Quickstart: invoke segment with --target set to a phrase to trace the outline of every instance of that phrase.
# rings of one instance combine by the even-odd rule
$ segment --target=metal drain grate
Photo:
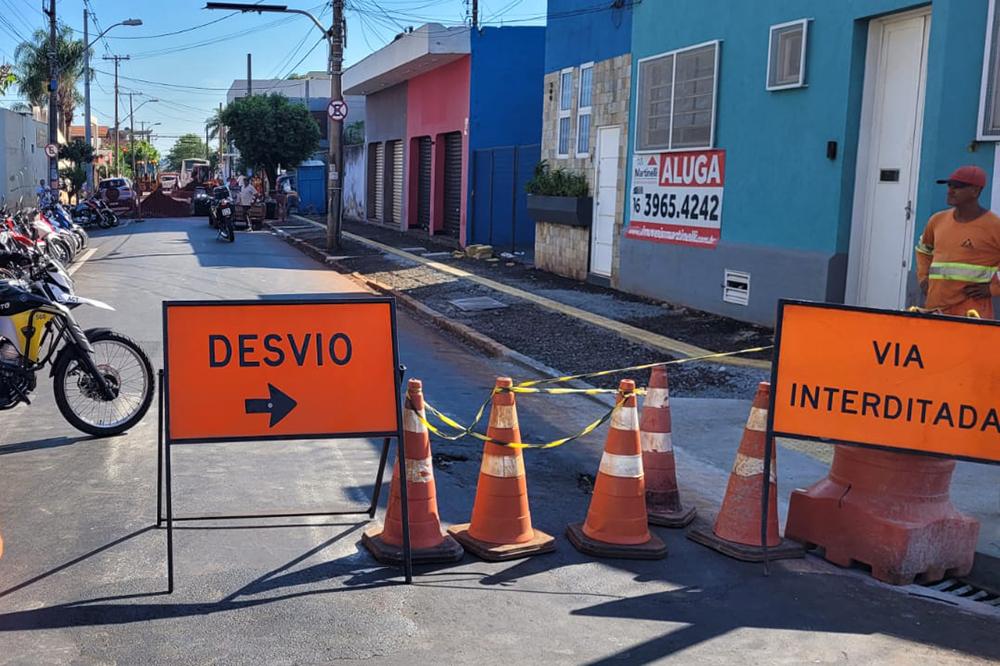
[[[925,584],[924,587],[940,592],[972,601],[980,602],[996,608],[1000,608],[1000,594],[981,588],[962,580],[952,578],[937,583],[929,584]]]

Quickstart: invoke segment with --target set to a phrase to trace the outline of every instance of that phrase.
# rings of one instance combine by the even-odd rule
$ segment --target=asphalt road
[[[589,499],[579,474],[594,474],[602,440],[600,431],[579,442],[526,456],[534,524],[560,538],[556,554],[492,565],[468,556],[458,565],[417,569],[414,586],[398,585],[400,571],[378,565],[358,544],[366,516],[260,521],[185,523],[176,533],[177,590],[165,595],[163,530],[155,529],[156,429],[155,411],[126,436],[108,440],[86,439],[61,420],[47,378],[41,379],[34,405],[3,413],[0,434],[0,525],[6,545],[0,564],[0,663],[321,663],[337,660],[375,660],[386,663],[646,663],[663,659],[716,663],[968,663],[1000,660],[999,619],[913,596],[811,558],[774,565],[770,576],[689,542],[676,531],[658,529],[671,551],[663,561],[594,560],[577,553],[561,535],[567,523],[583,519]],[[149,221],[94,235],[95,254],[76,274],[78,292],[117,305],[116,313],[78,310],[83,324],[109,326],[139,340],[158,366],[162,357],[160,304],[163,299],[255,298],[354,291],[356,286],[265,233],[241,234],[234,245],[218,243],[203,220]],[[372,488],[380,443],[350,439],[342,442],[246,443],[184,446],[174,453],[176,514],[366,508]],[[496,375],[525,373],[480,355],[402,315],[399,324],[401,355],[410,375],[424,379],[429,400],[449,413],[471,414]],[[479,463],[477,444],[435,444],[441,515],[449,523],[465,522],[470,514]],[[566,434],[595,417],[596,404],[580,398],[526,399],[518,402],[524,438],[539,440]]]

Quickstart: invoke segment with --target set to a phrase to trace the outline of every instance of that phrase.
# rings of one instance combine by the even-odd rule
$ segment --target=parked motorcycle
[[[113,311],[109,304],[75,295],[71,278],[61,265],[36,249],[26,248],[18,265],[5,256],[8,279],[0,279],[0,410],[10,409],[22,403],[31,405],[30,395],[36,387],[36,374],[50,365],[56,403],[64,418],[77,429],[98,437],[116,435],[134,426],[147,413],[153,398],[154,380],[151,362],[139,345],[129,338],[105,328],[82,329],[70,312],[82,304]],[[9,277],[19,271],[21,278]]]
[[[217,187],[213,190],[209,213],[209,225],[218,229],[220,239],[227,242],[235,242],[235,230],[233,222],[235,215],[235,208],[229,194],[229,190],[224,187]]]

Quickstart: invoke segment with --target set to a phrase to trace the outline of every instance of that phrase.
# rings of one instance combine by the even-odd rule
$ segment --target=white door
[[[914,242],[914,216],[919,163],[930,12],[924,11],[871,21],[870,26],[854,219],[850,260],[849,299],[861,305],[892,309],[903,307]]]
[[[620,126],[597,128],[597,140],[594,207],[591,237],[591,273],[610,278],[612,268],[613,246],[615,222],[618,213],[617,186],[620,170],[619,150],[620,146]]]

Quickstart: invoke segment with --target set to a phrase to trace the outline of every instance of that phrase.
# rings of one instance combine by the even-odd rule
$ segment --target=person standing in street
[[[930,219],[916,247],[917,275],[921,289],[925,295],[925,308],[943,314],[965,316],[973,309],[983,318],[994,319],[992,296],[1000,295],[1000,279],[997,274],[1000,263],[1000,217],[980,205],[979,197],[987,181],[985,170],[975,166],[964,166],[957,169],[946,179],[936,181],[940,184],[947,184],[947,202],[951,209],[935,213]]]

